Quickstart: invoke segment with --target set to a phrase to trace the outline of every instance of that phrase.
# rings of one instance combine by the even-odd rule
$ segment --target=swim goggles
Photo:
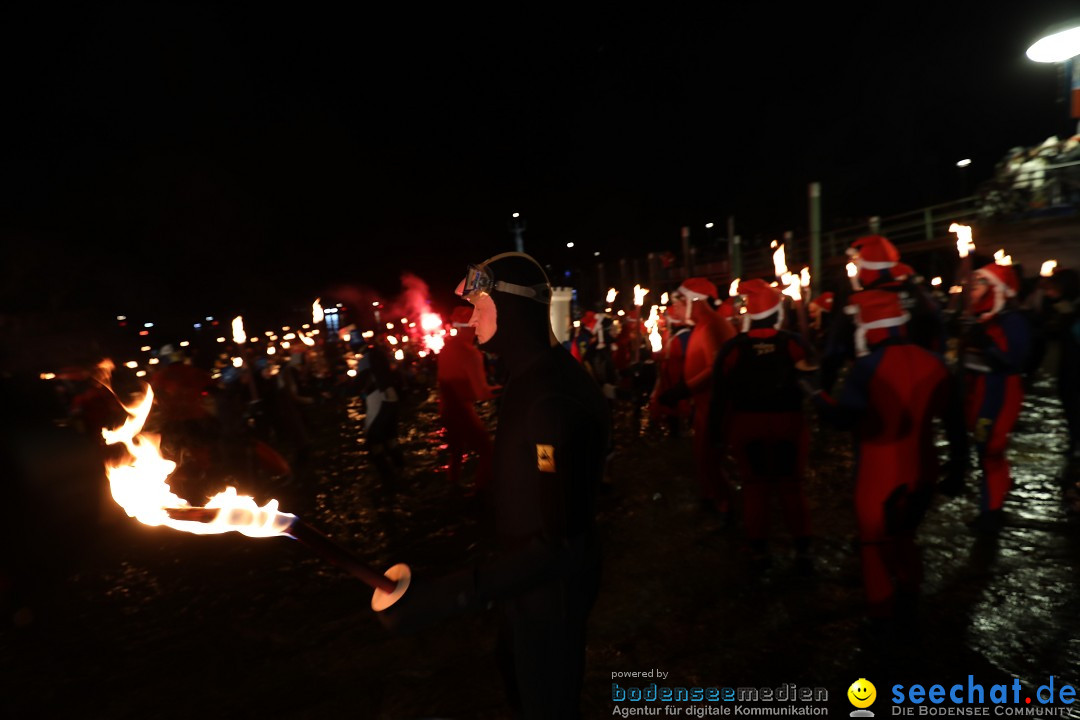
[[[551,287],[546,283],[529,286],[525,286],[496,280],[490,268],[485,265],[469,265],[461,294],[461,298],[472,299],[482,294],[490,295],[493,291],[497,291],[520,296],[545,304],[549,303],[551,298]]]

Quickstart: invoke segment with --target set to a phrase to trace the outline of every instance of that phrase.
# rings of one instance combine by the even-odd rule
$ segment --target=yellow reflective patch
[[[544,472],[555,472],[554,446],[550,445],[537,444],[537,466],[539,471]]]

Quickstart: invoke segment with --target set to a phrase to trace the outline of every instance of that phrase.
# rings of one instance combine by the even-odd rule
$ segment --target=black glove
[[[438,577],[428,579],[422,575],[413,574],[408,588],[404,594],[395,604],[383,611],[376,613],[380,621],[388,630],[404,634],[414,633],[472,609],[476,606],[475,575],[474,568],[470,567]]]
[[[943,479],[939,482],[938,487],[939,492],[948,497],[953,498],[957,497],[963,494],[965,490],[965,482],[966,468],[962,462],[950,460],[943,467],[944,474]]]
[[[674,407],[681,401],[690,397],[691,393],[684,381],[680,380],[679,383],[665,391],[658,396],[658,400],[661,405],[668,407]]]

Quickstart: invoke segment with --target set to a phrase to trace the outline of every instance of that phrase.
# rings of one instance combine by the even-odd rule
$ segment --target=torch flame
[[[177,465],[160,454],[159,437],[141,432],[152,406],[153,390],[148,386],[145,395],[133,405],[124,407],[129,416],[123,425],[115,430],[103,429],[101,433],[107,444],[123,443],[129,456],[115,463],[106,463],[106,470],[113,497],[130,516],[149,526],[165,525],[174,529],[197,534],[217,534],[235,530],[250,537],[267,537],[285,534],[296,516],[278,511],[278,502],[272,499],[260,508],[251,496],[239,496],[234,488],[228,487],[210,499],[205,507],[221,510],[211,522],[172,519],[167,513],[166,508],[189,508],[189,503],[172,492],[167,480]]]
[[[237,316],[232,321],[232,325],[233,341],[238,344],[243,344],[246,340],[246,335],[244,329],[243,320],[242,316]]]
[[[934,277],[931,281],[931,285],[935,287],[941,286],[942,282],[942,278],[940,277]]]
[[[776,241],[774,239],[772,247],[777,248],[773,254],[773,260],[775,276],[779,278],[786,274],[788,270],[786,263],[786,252],[783,244],[781,244],[777,247]]]
[[[1056,260],[1053,259],[1043,262],[1040,271],[1040,277],[1051,277],[1054,273],[1058,264]]]
[[[661,301],[661,305],[667,305],[669,301],[669,295],[667,292],[663,292],[660,299]]]
[[[858,272],[857,266],[852,262],[848,262],[846,265],[846,270],[848,278],[853,278],[857,276]]]
[[[659,329],[659,309],[657,305],[652,305],[649,316],[643,323],[648,330],[648,335],[652,351],[659,352],[662,348],[662,338]]]
[[[995,264],[1003,266],[1008,266],[1012,265],[1012,260],[1011,256],[1005,254],[1004,249],[1000,249],[995,252],[994,256]]]
[[[970,226],[960,224],[956,223],[952,223],[949,228],[949,232],[954,232],[957,236],[956,246],[960,258],[965,258],[976,248],[972,238],[972,230]]]
[[[606,302],[609,304],[613,303],[618,292],[615,288],[610,288],[607,293],[606,298]]]
[[[636,284],[634,288],[634,302],[635,306],[640,307],[643,305],[645,296],[649,293],[648,289]]]
[[[445,336],[446,332],[443,319],[438,313],[428,312],[423,312],[420,318],[420,325],[423,332],[423,336],[422,341],[425,347],[429,352],[437,354],[442,350],[445,344]]]
[[[739,277],[732,280],[732,281],[729,287],[729,297],[735,297],[738,293],[738,287],[741,281]]]
[[[809,267],[804,267],[800,273],[800,285],[804,288],[809,287],[811,282],[811,278],[810,274]]]
[[[312,305],[312,320],[313,324],[318,324],[324,320],[324,314],[323,309],[320,303],[321,298],[317,298]]]

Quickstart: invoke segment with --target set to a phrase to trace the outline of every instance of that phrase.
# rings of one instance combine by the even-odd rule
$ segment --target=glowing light
[[[344,333],[342,336],[342,340],[347,343],[351,342],[351,333]]]
[[[349,369],[346,374],[350,377],[356,378],[357,374],[357,370],[353,369]]]
[[[243,367],[243,359],[240,357],[233,357],[231,360],[233,367],[238,368]]]
[[[395,351],[394,356],[395,360],[400,361],[404,360],[404,352],[401,348]]]
[[[150,322],[148,322],[143,324],[145,328],[150,328],[154,327],[154,323]]]
[[[848,278],[855,278],[858,273],[858,269],[856,265],[852,262],[848,262],[845,267]]]
[[[956,233],[957,237],[956,246],[960,258],[966,257],[975,250],[975,245],[972,238],[972,230],[970,226],[960,224],[956,223],[952,223],[949,228],[949,232]]]
[[[971,159],[962,159],[955,164],[959,168],[963,168],[967,167],[971,165],[972,161]]]
[[[147,373],[146,372],[145,370],[140,370],[136,372],[136,377],[145,377]]]
[[[151,346],[142,346],[140,349],[141,352],[148,352],[151,350]]]
[[[710,222],[709,222],[705,224],[705,228],[707,229],[711,229],[714,225],[714,223]]]
[[[189,341],[188,341],[184,340],[186,341],[181,341],[179,345],[181,347],[187,347],[190,345]]]
[[[443,324],[441,316],[436,313],[426,312],[421,314],[420,322],[422,330],[426,333],[432,333],[442,328]]]
[[[951,294],[957,294],[962,293],[963,287],[959,285],[955,285],[950,287],[949,292]]]
[[[267,355],[275,355],[276,353],[276,347],[275,347],[271,345],[267,347]]]
[[[451,328],[450,332],[450,336],[453,337],[457,336],[458,332],[457,328]]]
[[[643,288],[639,285],[635,285],[634,290],[634,305],[640,307],[643,305],[645,297],[649,294],[649,289]]]
[[[1006,266],[1012,265],[1012,260],[1011,256],[1005,254],[1004,249],[1000,249],[994,253],[994,260],[997,265]]]
[[[372,302],[372,307],[376,307],[375,308],[379,307],[379,302],[375,301],[376,302]]]
[[[126,316],[122,315],[117,315],[119,316],[116,316],[117,321],[124,321],[127,319]]]
[[[662,338],[659,329],[659,309],[657,305],[653,305],[650,310],[650,313],[644,324],[648,332],[651,348],[654,353],[659,352],[662,348]]]
[[[1047,63],[1059,63],[1074,57],[1080,53],[1080,27],[1073,27],[1042,38],[1030,46],[1026,52],[1027,57],[1034,62]]]
[[[423,358],[427,357],[428,353],[426,350],[420,350],[418,353],[418,357]]]
[[[390,345],[397,345],[398,343],[398,339],[394,336],[388,336],[387,339]]]
[[[661,301],[661,305],[667,305],[669,301],[669,295],[667,292],[663,292],[660,299]]]
[[[809,270],[809,267],[804,267],[800,273],[800,285],[804,288],[809,287],[811,282],[811,278]]]
[[[148,364],[151,365],[155,365],[160,363],[160,359],[155,357],[148,359]]]
[[[126,367],[130,369],[134,369],[138,367],[138,363],[135,361],[129,361],[125,363],[125,367]]]
[[[39,377],[42,380],[50,380],[55,379],[56,375],[53,373],[41,373]]]
[[[296,334],[291,332],[289,332],[283,336],[284,341],[285,340],[292,340],[296,339]]]
[[[373,337],[374,335],[374,331],[366,331],[362,333],[362,338],[365,339],[369,339]]]
[[[315,345],[315,342],[309,337],[305,335],[301,335],[300,338],[303,344],[310,347]]]
[[[566,245],[567,248],[573,248],[575,245],[575,243],[573,242],[567,242]]]
[[[619,317],[621,317],[625,316],[625,312],[624,310],[619,310],[617,313],[618,318]]]
[[[282,341],[281,343],[281,347],[286,350],[290,348],[291,347],[291,343],[287,341]]]
[[[518,212],[514,212],[512,215],[513,218],[518,218],[520,214]]]
[[[386,329],[389,330],[393,329],[394,325],[392,322],[388,322],[387,324],[386,322]]]
[[[1051,277],[1054,273],[1058,264],[1056,260],[1053,259],[1043,262],[1040,271],[1040,277]]]
[[[223,343],[225,342],[225,338],[223,337],[219,337],[215,340],[219,343]]]
[[[317,298],[312,305],[312,323],[317,324],[324,320],[324,314],[323,309],[320,303],[321,298]]]
[[[618,291],[614,288],[610,288],[606,295],[606,301],[608,304],[613,303],[618,293]]]
[[[931,285],[935,287],[937,287],[941,285],[943,281],[941,277],[934,277],[931,281]]]
[[[411,340],[410,339],[408,335],[404,335],[402,336],[401,337],[401,342],[403,343],[407,343]]]

